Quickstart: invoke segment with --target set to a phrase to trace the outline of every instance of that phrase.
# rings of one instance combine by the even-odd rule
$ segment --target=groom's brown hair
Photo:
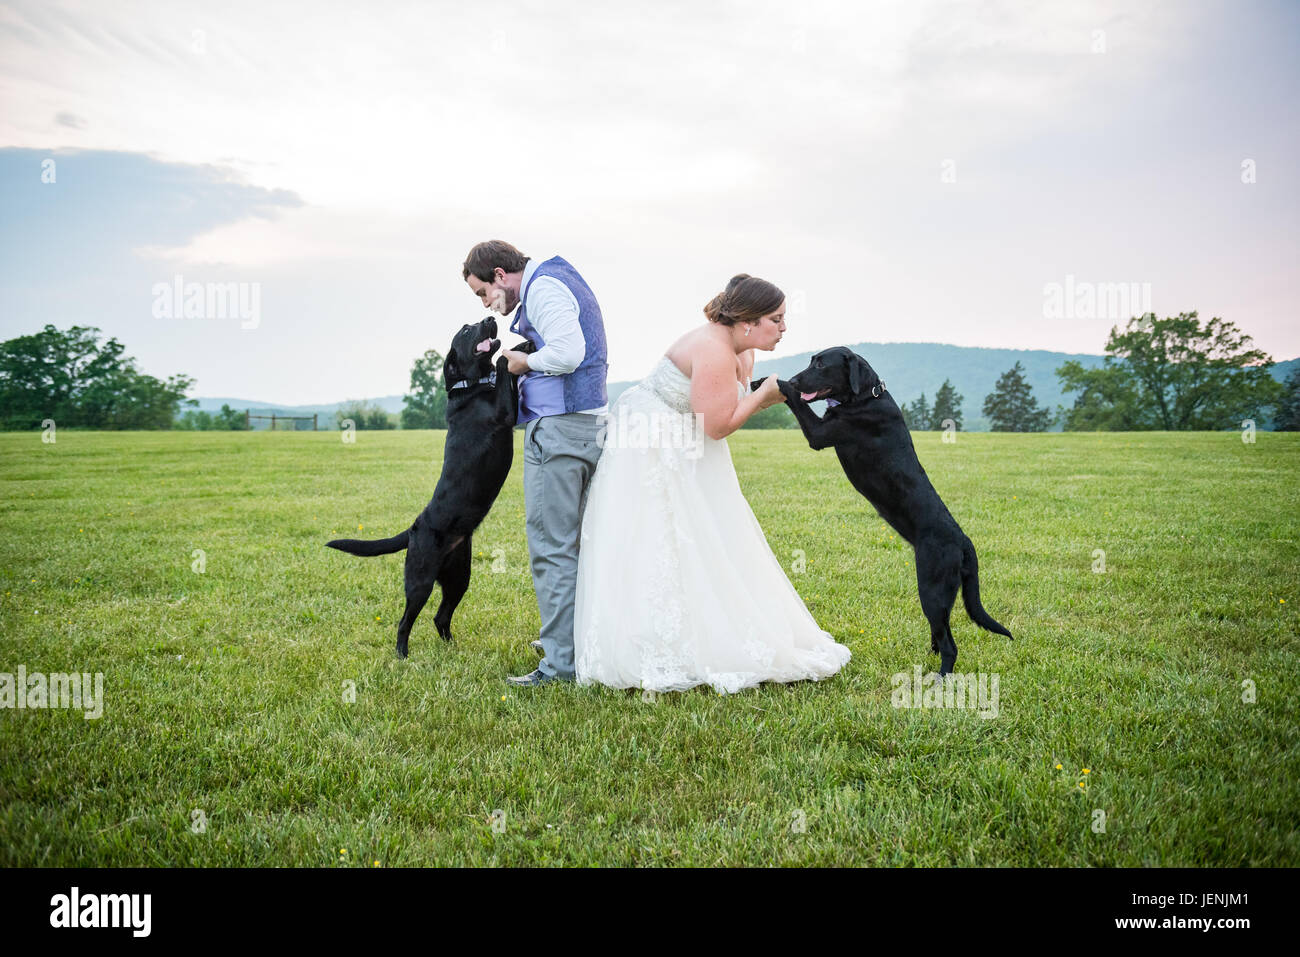
[[[472,274],[482,282],[491,282],[494,277],[494,270],[499,267],[507,273],[522,272],[529,258],[513,245],[501,239],[477,243],[470,251],[463,265],[462,279],[467,279]]]

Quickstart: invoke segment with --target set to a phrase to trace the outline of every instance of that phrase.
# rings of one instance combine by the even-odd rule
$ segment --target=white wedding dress
[[[609,410],[603,451],[588,490],[580,541],[574,625],[576,682],[673,692],[704,684],[728,694],[767,681],[784,682],[833,676],[850,660],[850,650],[816,624],[775,557],[738,483],[726,440],[710,439],[697,427],[690,406],[690,379],[665,355],[642,382],[623,393]],[[740,397],[748,391],[737,381]]]

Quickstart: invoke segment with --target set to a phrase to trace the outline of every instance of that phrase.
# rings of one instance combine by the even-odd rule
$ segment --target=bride
[[[601,455],[588,491],[580,539],[574,626],[576,682],[671,692],[705,684],[724,694],[769,681],[784,682],[833,676],[850,659],[850,651],[817,625],[783,571],[740,488],[725,439],[757,411],[783,401],[774,375],[750,392],[754,349],[772,350],[785,331],[785,295],[771,283],[741,273],[703,309],[709,322],[686,333],[667,350],[647,377],[621,395],[608,412]]]

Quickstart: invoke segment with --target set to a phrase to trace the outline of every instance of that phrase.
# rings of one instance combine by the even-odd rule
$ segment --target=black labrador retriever
[[[834,347],[814,354],[808,367],[788,380],[778,380],[779,388],[814,451],[833,446],[851,484],[870,501],[882,518],[913,546],[920,602],[931,629],[932,651],[941,655],[940,677],[950,673],[958,653],[948,619],[959,588],[968,617],[980,627],[1012,638],[1011,633],[985,611],[980,602],[977,558],[974,546],[943,503],[918,460],[901,412],[870,364],[846,347]],[[829,408],[820,419],[806,403],[826,398]]]
[[[463,326],[454,338],[442,369],[447,393],[447,425],[442,470],[431,500],[407,530],[385,540],[340,539],[325,543],[330,547],[361,556],[375,556],[405,550],[405,610],[397,628],[397,655],[407,657],[409,632],[432,592],[435,581],[441,585],[441,601],[433,621],[443,640],[451,640],[450,623],[455,610],[467,590],[471,574],[472,534],[491,509],[511,469],[514,449],[513,431],[518,411],[517,376],[508,373],[506,357],[491,358],[500,345],[495,318],[489,317],[475,324]],[[534,350],[531,343],[526,342],[515,348],[526,353]]]

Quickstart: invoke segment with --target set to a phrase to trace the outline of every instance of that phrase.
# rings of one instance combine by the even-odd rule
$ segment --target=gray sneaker
[[[529,646],[537,653],[539,657],[544,657],[544,648],[540,639],[529,642]]]
[[[555,676],[549,675],[538,669],[526,675],[506,677],[507,684],[518,687],[533,687],[548,683],[565,680]]]

